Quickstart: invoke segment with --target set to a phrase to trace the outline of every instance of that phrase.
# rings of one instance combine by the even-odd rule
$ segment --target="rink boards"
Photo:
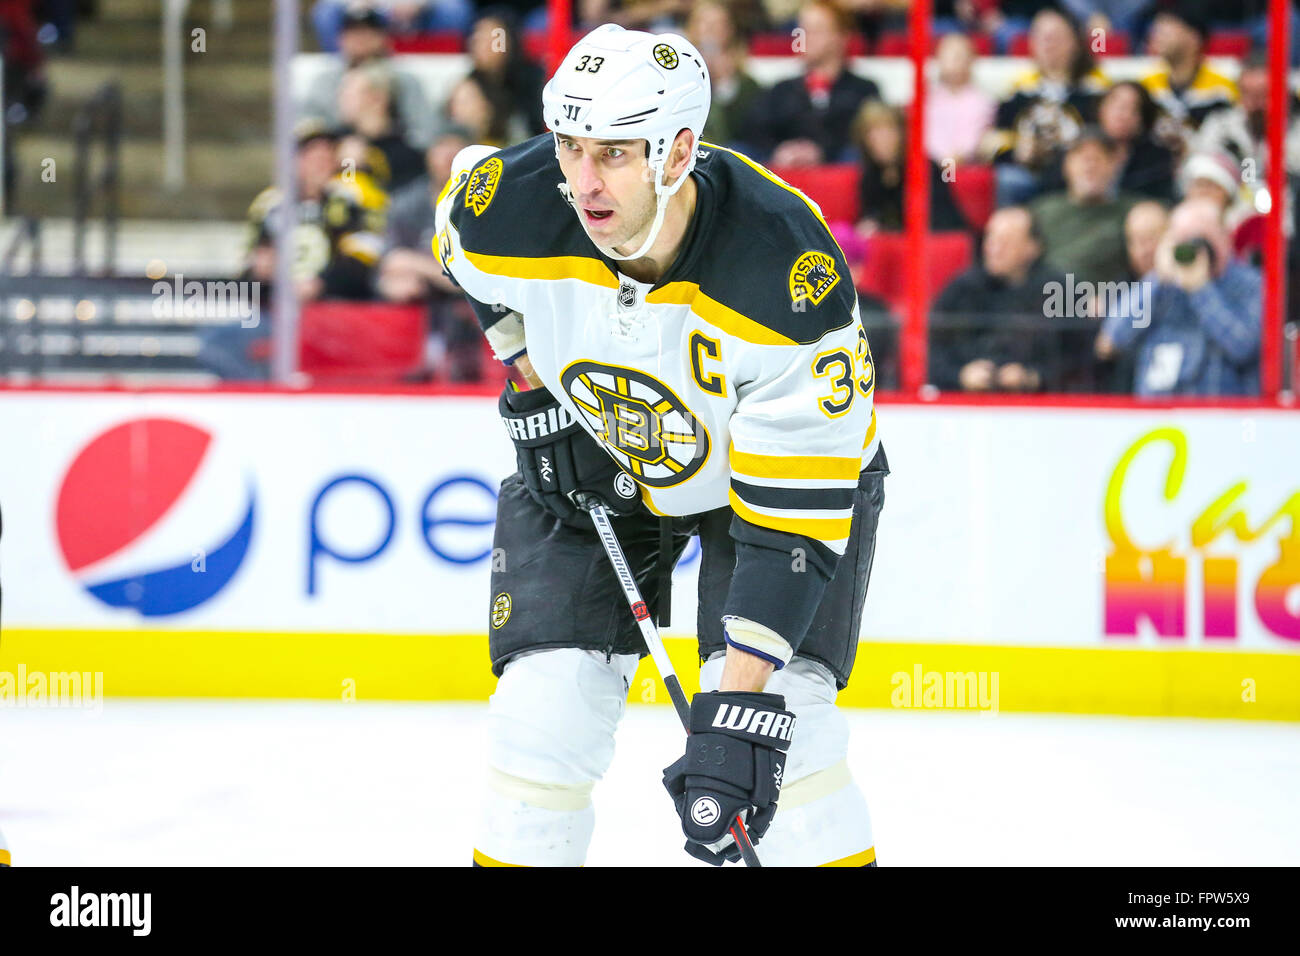
[[[483,699],[493,687],[485,648],[490,619],[489,567],[511,556],[492,552],[495,487],[512,468],[513,454],[490,398],[339,394],[2,391],[0,395],[0,504],[4,517],[0,704],[33,700],[18,676],[100,672],[105,695],[251,696],[380,699]],[[1115,408],[886,404],[879,411],[879,428],[891,465],[857,667],[842,702],[863,706],[1300,718],[1300,413],[1269,409]],[[675,575],[673,651],[685,683],[693,682],[696,549],[692,545]],[[632,700],[667,699],[646,667],[631,690]]]

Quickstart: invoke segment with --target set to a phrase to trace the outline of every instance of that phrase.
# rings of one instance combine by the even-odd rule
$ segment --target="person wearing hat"
[[[330,53],[339,51],[342,33],[347,26],[358,19],[369,18],[381,31],[397,33],[444,31],[464,32],[468,28],[474,6],[471,0],[369,0],[365,3],[354,0],[317,0],[311,11],[312,21],[322,50]]]
[[[1238,97],[1237,85],[1229,78],[1211,68],[1205,60],[1204,47],[1209,28],[1207,7],[1198,0],[1181,0],[1178,4],[1165,6],[1155,17],[1149,37],[1150,51],[1163,60],[1162,68],[1143,78],[1142,83],[1171,121],[1163,131],[1171,146],[1178,146],[1177,140],[1185,140],[1211,113],[1233,107]]]
[[[297,210],[294,231],[295,258],[293,276],[300,299],[333,298],[370,298],[373,274],[381,250],[388,196],[360,169],[339,172],[339,131],[314,119],[305,119],[295,127],[296,150]],[[282,200],[280,191],[273,186],[262,191],[249,207],[250,239],[246,278],[266,283],[274,279],[278,209]]]
[[[1231,229],[1250,211],[1241,201],[1241,185],[1237,164],[1231,156],[1221,153],[1198,153],[1188,157],[1180,170],[1179,183],[1183,199],[1203,199],[1212,203],[1220,210],[1223,222]]]

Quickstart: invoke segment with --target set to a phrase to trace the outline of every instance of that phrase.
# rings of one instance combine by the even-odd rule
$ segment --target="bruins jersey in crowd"
[[[703,143],[696,156],[697,205],[680,251],[666,274],[655,284],[636,281],[596,249],[569,205],[550,133],[493,153],[464,169],[463,152],[437,205],[435,251],[443,265],[470,296],[495,352],[509,362],[525,351],[542,382],[639,484],[644,502],[659,515],[694,514],[730,505],[739,519],[755,528],[797,536],[833,566],[849,536],[854,488],[878,449],[873,401],[874,369],[847,263],[814,203],[756,163],[733,151]]]
[[[1175,140],[1180,136],[1185,137],[1199,128],[1204,119],[1213,112],[1234,106],[1238,98],[1237,87],[1233,81],[1203,62],[1191,82],[1185,88],[1172,87],[1168,70],[1163,69],[1143,78],[1141,82],[1161,109],[1165,118],[1156,134],[1167,140]]]
[[[995,116],[994,129],[999,161],[1010,161],[1018,138],[1022,136],[1034,137],[1051,151],[1065,147],[1077,137],[1085,125],[1095,122],[1099,102],[1111,83],[1100,70],[1094,68],[1071,86],[1051,82],[1036,68],[1022,73],[1016,78],[1011,96],[1000,105]]]
[[[323,296],[329,298],[368,298],[371,294],[371,276],[382,252],[388,197],[367,173],[357,171],[347,175],[339,174],[329,180],[320,198],[299,200],[293,236],[294,257],[292,272],[295,279],[320,277],[324,283]],[[281,193],[276,187],[269,187],[259,194],[250,207],[250,248],[274,244]]]

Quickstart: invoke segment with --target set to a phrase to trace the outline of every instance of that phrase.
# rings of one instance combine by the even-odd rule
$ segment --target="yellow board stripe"
[[[781,334],[704,294],[696,283],[679,281],[670,283],[647,294],[646,301],[652,304],[669,304],[688,305],[693,313],[728,334],[751,344],[789,346],[799,344],[794,340]]]
[[[838,541],[849,538],[852,520],[851,515],[841,518],[799,518],[774,516],[754,511],[739,498],[734,490],[728,489],[729,501],[732,508],[740,517],[758,526],[800,535],[823,541]]]
[[[5,866],[12,866],[10,851],[4,849],[0,849],[0,865]]]
[[[821,864],[822,867],[862,867],[874,862],[876,858],[873,846],[861,852],[829,863]]]
[[[537,257],[494,256],[466,251],[465,256],[480,271],[493,275],[521,279],[561,280],[573,279],[616,290],[619,286],[618,280],[600,260],[579,256]]]
[[[806,478],[830,480],[857,480],[863,466],[860,458],[853,458],[829,456],[772,456],[738,451],[733,444],[730,450],[729,462],[732,469],[737,474],[776,479],[789,478]]]
[[[523,864],[515,864],[499,861],[487,856],[477,849],[473,849],[473,861],[482,867],[523,867]]]
[[[190,697],[343,699],[349,682],[357,700],[487,700],[497,684],[489,669],[486,634],[419,635],[204,631],[37,629],[6,626],[0,646],[0,687],[11,693],[21,666],[29,673],[101,672],[105,697]],[[868,640],[860,643],[850,684],[837,698],[842,706],[932,711],[899,699],[901,674],[911,678],[919,664],[924,672],[998,674],[998,711],[1230,718],[1300,721],[1300,653],[1103,646],[1100,636],[1095,645],[1074,647],[986,645]],[[698,646],[694,637],[667,636],[664,643],[688,698],[698,690]],[[646,657],[631,684],[630,702],[668,704],[670,698]],[[0,697],[0,710],[14,707],[14,702]]]

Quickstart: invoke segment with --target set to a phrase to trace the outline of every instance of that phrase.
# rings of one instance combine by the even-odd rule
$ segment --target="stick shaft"
[[[594,502],[587,505],[599,537],[639,626],[643,638],[669,694],[683,727],[689,735],[689,705],[668,655],[629,567],[604,506]],[[745,829],[743,820],[738,816],[730,830],[746,866],[758,868],[761,864]]]

